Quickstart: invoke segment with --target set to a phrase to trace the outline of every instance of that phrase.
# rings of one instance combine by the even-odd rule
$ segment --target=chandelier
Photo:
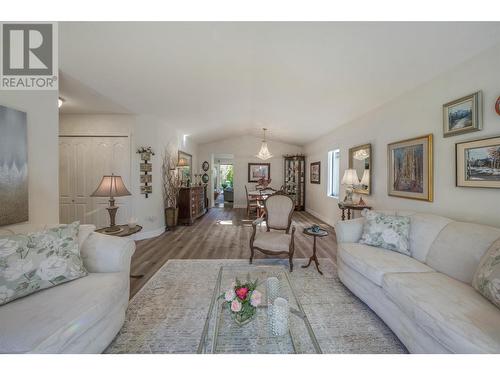
[[[356,151],[355,150],[353,157],[358,160],[364,160],[368,158],[369,157],[369,153],[364,149]]]
[[[266,140],[265,133],[267,129],[265,128],[263,128],[263,132],[264,134],[260,150],[256,157],[262,160],[266,160],[273,157],[273,156],[269,151],[268,146]]]

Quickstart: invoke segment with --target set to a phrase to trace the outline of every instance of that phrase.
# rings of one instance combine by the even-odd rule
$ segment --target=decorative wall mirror
[[[183,185],[187,183],[188,179],[191,183],[192,182],[192,178],[191,174],[192,170],[192,155],[179,150],[178,153],[178,164],[177,166],[179,170],[180,175],[180,179]]]
[[[354,186],[354,192],[360,194],[371,195],[371,185],[372,177],[371,173],[372,165],[371,158],[372,160],[372,155],[371,144],[366,144],[360,146],[354,147],[349,149],[349,169],[355,169],[358,177],[360,181],[359,185]]]

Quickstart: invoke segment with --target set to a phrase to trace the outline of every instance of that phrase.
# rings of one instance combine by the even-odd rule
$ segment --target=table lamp
[[[344,200],[344,202],[348,203],[352,203],[352,199],[354,186],[359,184],[359,179],[357,175],[357,173],[355,169],[346,169],[341,183],[346,186],[346,196]]]
[[[113,175],[104,175],[97,189],[91,194],[91,197],[109,197],[109,207],[105,208],[108,210],[110,218],[110,226],[104,231],[107,233],[115,233],[121,230],[120,227],[115,224],[115,219],[118,206],[115,206],[115,201],[114,197],[118,197],[132,195],[127,189],[124,184],[121,176],[117,176]]]

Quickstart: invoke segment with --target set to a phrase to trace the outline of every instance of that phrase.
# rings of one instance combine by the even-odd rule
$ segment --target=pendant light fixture
[[[260,150],[256,157],[262,160],[266,160],[273,157],[273,156],[269,151],[266,140],[266,133],[265,133],[267,129],[265,128],[263,128],[263,134],[264,134]]]

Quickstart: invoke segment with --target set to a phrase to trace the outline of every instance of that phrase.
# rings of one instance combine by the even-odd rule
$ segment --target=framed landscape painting
[[[321,162],[317,161],[319,162],[314,162],[310,164],[310,183],[316,184],[320,184],[321,164]]]
[[[392,196],[429,201],[433,201],[433,135],[429,134],[424,136],[392,143],[388,145],[388,194]]]
[[[472,187],[495,188],[500,188],[500,137],[496,137],[458,143],[456,145],[456,185],[460,187]]]
[[[29,217],[28,208],[28,157],[27,134],[27,117],[26,113],[0,105],[0,226],[28,221]]]
[[[482,93],[480,91],[445,104],[443,106],[443,135],[446,137],[481,130],[482,128]]]
[[[248,163],[248,182],[257,182],[261,179],[263,178],[267,180],[271,179],[270,178],[270,163]]]

